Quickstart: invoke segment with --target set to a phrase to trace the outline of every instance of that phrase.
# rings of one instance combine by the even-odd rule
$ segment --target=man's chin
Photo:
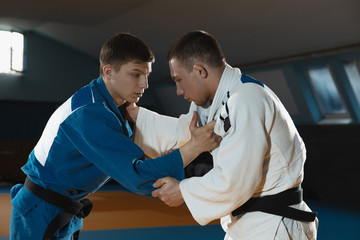
[[[140,98],[131,98],[133,99],[128,99],[127,103],[131,103],[129,104],[135,103],[135,104],[139,102]]]

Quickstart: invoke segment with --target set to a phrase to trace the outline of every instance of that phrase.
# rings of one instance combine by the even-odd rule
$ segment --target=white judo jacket
[[[213,101],[208,107],[197,106],[192,103],[188,114],[175,118],[161,115],[140,107],[136,124],[135,141],[149,156],[155,157],[169,149],[180,147],[190,139],[189,125],[194,111],[199,112],[199,126],[216,119],[215,133],[223,137],[221,144],[212,151],[213,161],[213,169],[201,177],[191,177],[180,182],[180,189],[186,204],[195,220],[202,225],[206,225],[211,221],[220,218],[222,227],[226,233],[225,239],[259,240],[274,239],[316,239],[318,221],[307,223],[261,212],[252,212],[233,217],[230,213],[252,197],[272,195],[300,185],[303,179],[303,168],[306,156],[305,146],[290,116],[276,95],[266,86],[260,82],[241,73],[240,69],[226,65]],[[292,207],[304,210],[311,211],[306,204],[303,202]]]

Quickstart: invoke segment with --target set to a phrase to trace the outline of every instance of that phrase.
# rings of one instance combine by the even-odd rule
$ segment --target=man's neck
[[[109,79],[105,79],[103,75],[102,77],[103,81],[106,88],[116,105],[118,107],[119,107],[125,103],[126,101],[120,97],[118,96],[117,95],[115,91],[114,92],[110,84],[110,80]]]
[[[210,99],[212,102],[214,98],[220,82],[222,76],[225,68],[225,65],[219,68],[220,69],[215,69],[214,73],[213,74],[213,78],[210,82],[210,87],[209,85],[210,93]]]

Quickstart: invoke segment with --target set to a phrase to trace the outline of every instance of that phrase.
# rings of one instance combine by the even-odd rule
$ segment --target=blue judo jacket
[[[27,163],[22,168],[23,172],[34,182],[43,187],[50,189],[73,199],[80,200],[101,187],[111,177],[129,190],[138,194],[150,194],[153,189],[152,184],[156,179],[167,176],[171,176],[179,180],[184,179],[183,163],[179,150],[155,159],[146,159],[144,152],[131,140],[132,132],[128,123],[124,119],[105,86],[104,81],[100,77],[77,92],[57,109],[50,118],[39,141],[29,156]],[[29,192],[21,183],[12,187],[11,194],[13,206],[10,227],[10,239],[41,239],[44,232],[50,221],[62,210],[58,207],[50,205]],[[59,239],[70,239],[71,235],[82,227],[82,219],[74,217],[70,224],[57,235]]]

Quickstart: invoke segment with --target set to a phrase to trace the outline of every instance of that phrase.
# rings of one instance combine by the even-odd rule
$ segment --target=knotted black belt
[[[43,237],[43,240],[52,239],[56,239],[55,234],[57,230],[61,229],[67,225],[75,215],[81,218],[84,218],[89,215],[92,209],[93,205],[89,199],[85,199],[78,201],[67,197],[52,190],[43,188],[35,183],[28,177],[27,177],[24,184],[25,188],[41,199],[51,204],[63,209],[63,211],[59,214],[51,221],[46,230]]]
[[[268,196],[252,198],[238,208],[233,211],[232,214],[234,216],[249,212],[259,211],[284,217],[300,221],[309,222],[313,222],[316,217],[316,213],[312,212],[308,212],[290,207],[290,205],[298,204],[303,201],[302,192],[302,188],[299,186],[296,187],[277,194]]]

